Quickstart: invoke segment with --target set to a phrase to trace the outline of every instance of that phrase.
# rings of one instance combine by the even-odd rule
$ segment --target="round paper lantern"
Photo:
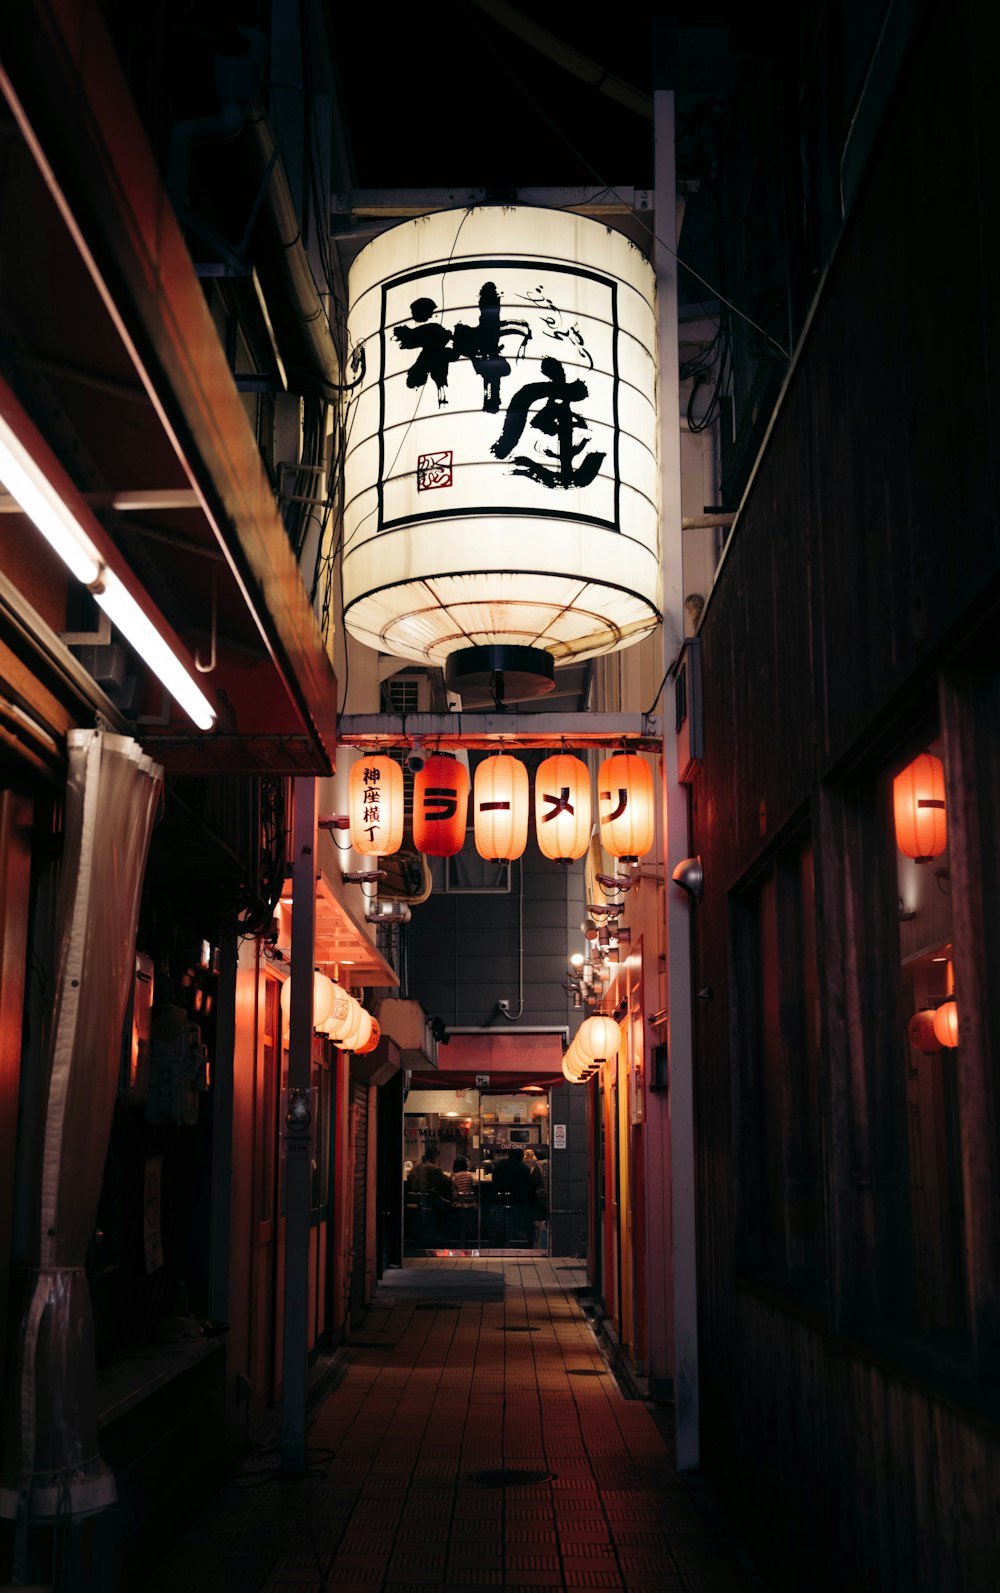
[[[359,1055],[368,1054],[377,1048],[381,1037],[381,1030],[377,1019],[371,1018],[371,1031],[368,1040],[363,1044],[356,1044],[354,1048],[355,1054]]]
[[[936,1008],[928,1008],[915,1012],[909,1021],[908,1032],[909,1042],[915,1050],[928,1054],[932,1054],[940,1049],[941,1043],[936,1036],[935,1029]]]
[[[413,792],[413,834],[415,847],[426,855],[443,857],[457,854],[463,848],[466,833],[469,792],[469,777],[465,766],[453,757],[436,754],[428,757],[423,767],[415,776]]]
[[[924,751],[909,764],[893,781],[894,822],[897,846],[907,856],[922,864],[940,855],[947,845],[947,824],[943,765],[940,759]]]
[[[485,205],[429,214],[388,229],[361,250],[350,270],[348,340],[368,353],[345,456],[344,615],[346,628],[369,647],[445,669],[447,683],[458,691],[501,694],[510,702],[552,688],[554,665],[630,646],[658,624],[658,571],[655,278],[648,261],[624,235],[576,214],[533,207]]]
[[[594,1060],[609,1060],[617,1054],[621,1038],[618,1024],[611,1018],[601,1015],[596,1015],[585,1020],[578,1031],[577,1042],[584,1056]]]
[[[959,1031],[957,1007],[955,998],[951,997],[936,1009],[934,1019],[934,1032],[941,1045],[948,1048],[956,1048],[959,1043]]]
[[[333,1006],[335,990],[334,982],[321,973],[315,971],[313,987],[313,1005],[312,1026],[314,1030],[321,1028],[328,1017]],[[280,1007],[285,1024],[288,1024],[291,1007],[291,978],[282,983],[280,995]]]
[[[591,802],[589,772],[582,760],[561,752],[544,760],[539,766],[535,781],[535,815],[536,837],[540,852],[551,859],[563,862],[580,858],[588,850],[591,828]]]
[[[652,849],[655,833],[654,783],[650,765],[637,753],[619,753],[608,758],[601,764],[598,777],[598,804],[601,844],[610,855],[634,861]]]
[[[527,769],[519,759],[504,753],[483,760],[476,769],[473,792],[474,835],[477,852],[489,862],[512,861],[522,855],[526,846],[530,801]]]
[[[351,1032],[357,1023],[359,1003],[345,990],[337,984],[331,1010],[321,1029],[330,1039],[338,1043],[343,1035]]]
[[[404,782],[401,766],[386,754],[365,756],[353,764],[350,770],[348,803],[351,843],[354,850],[365,855],[387,855],[397,852],[402,842],[404,819]]]
[[[356,1051],[365,1045],[370,1037],[374,1020],[367,1010],[357,1004],[354,1027],[340,1037],[336,1042],[340,1049],[347,1051]]]

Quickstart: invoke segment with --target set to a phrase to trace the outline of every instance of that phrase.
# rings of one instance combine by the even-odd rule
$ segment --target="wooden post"
[[[291,949],[291,1003],[289,1017],[289,1059],[287,1089],[280,1094],[281,1127],[286,1155],[286,1212],[284,1286],[282,1440],[283,1471],[301,1476],[305,1472],[306,1392],[308,1345],[309,1252],[313,1124],[304,1117],[305,1104],[310,1102],[314,957],[315,953],[316,827],[317,801],[315,779],[299,778],[294,781],[292,942]]]
[[[669,1098],[661,1115],[669,1146],[670,1213],[673,1317],[672,1343],[677,1465],[680,1472],[696,1468],[699,1460],[699,1399],[697,1323],[691,954],[688,900],[670,883],[673,867],[689,853],[688,791],[678,780],[677,744],[667,686],[663,710],[663,773],[664,777],[669,1031]],[[678,655],[684,634],[679,400],[678,279],[676,245],[675,98],[672,86],[673,66],[664,50],[654,62],[656,269],[658,296],[658,384],[660,415],[660,492],[664,662],[669,669]]]

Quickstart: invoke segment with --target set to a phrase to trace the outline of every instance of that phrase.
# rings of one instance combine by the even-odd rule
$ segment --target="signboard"
[[[477,1073],[475,1076],[475,1087],[479,1089],[488,1088],[490,1081],[490,1073]]]
[[[351,269],[348,335],[353,350],[365,352],[364,372],[356,390],[345,458],[344,615],[348,631],[379,650],[438,665],[463,648],[502,645],[539,648],[558,660],[588,657],[636,642],[658,624],[659,591],[655,279],[648,261],[625,236],[585,217],[540,208],[487,205],[429,214],[387,230],[360,252]]]
[[[565,1150],[567,1147],[567,1125],[564,1123],[554,1123],[552,1129],[552,1140],[553,1148],[557,1150]]]

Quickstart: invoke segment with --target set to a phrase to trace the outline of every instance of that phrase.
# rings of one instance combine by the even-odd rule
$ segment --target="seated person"
[[[414,1200],[419,1204],[419,1211],[411,1225],[411,1238],[418,1245],[434,1247],[440,1240],[440,1224],[449,1216],[451,1205],[451,1180],[438,1166],[438,1152],[436,1147],[430,1146],[406,1179],[407,1201]]]
[[[476,1227],[475,1212],[477,1204],[477,1187],[475,1178],[468,1168],[467,1158],[459,1156],[455,1159],[452,1177],[452,1206],[456,1214],[457,1234],[460,1239],[467,1240],[475,1237]]]

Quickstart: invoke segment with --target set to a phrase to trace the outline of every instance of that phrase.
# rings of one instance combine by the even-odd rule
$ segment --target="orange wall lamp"
[[[893,780],[893,801],[895,832],[897,845],[904,855],[919,863],[925,863],[940,855],[947,846],[947,821],[943,763],[932,753],[922,752]]]

